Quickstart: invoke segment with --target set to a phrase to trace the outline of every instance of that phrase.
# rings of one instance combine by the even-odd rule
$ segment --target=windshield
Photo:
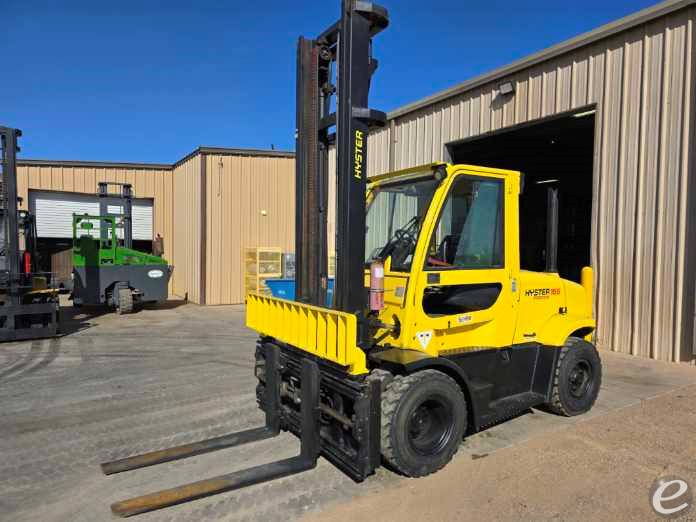
[[[439,183],[437,179],[429,178],[415,181],[411,180],[378,187],[374,189],[372,201],[368,209],[366,219],[366,262],[391,256],[391,268],[396,271],[408,271],[410,268],[418,234],[434,193]]]

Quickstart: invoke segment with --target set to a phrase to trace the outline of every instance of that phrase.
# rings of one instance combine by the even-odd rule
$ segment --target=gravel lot
[[[68,309],[67,335],[59,339],[0,344],[0,520],[82,521],[113,520],[108,506],[114,501],[294,455],[299,447],[295,438],[287,434],[256,444],[108,477],[100,473],[99,462],[224,434],[262,424],[263,418],[255,405],[253,368],[254,334],[245,328],[242,307],[201,307],[172,302],[166,306],[125,317],[108,314],[92,316],[74,315]],[[321,458],[316,471],[138,516],[143,522],[173,520],[290,520],[317,513],[340,518],[346,505],[360,506],[379,495],[393,495],[405,486],[411,489],[408,498],[416,507],[428,502],[426,483],[405,479],[383,470],[358,486]],[[626,412],[650,398],[661,397],[696,382],[696,368],[646,361],[604,352],[605,380],[599,402],[591,414],[578,419],[566,419],[535,411],[466,439],[448,473],[483,465],[510,452],[542,440],[548,441],[529,450],[539,452],[539,459],[558,433],[574,433],[574,424],[607,423],[619,432],[627,425]],[[668,409],[684,421],[678,424],[681,439],[693,438],[696,418],[678,410],[694,404],[679,400]],[[506,474],[509,480],[530,481],[526,468],[512,465]],[[523,518],[531,511],[504,511]],[[451,480],[448,487],[460,488]]]

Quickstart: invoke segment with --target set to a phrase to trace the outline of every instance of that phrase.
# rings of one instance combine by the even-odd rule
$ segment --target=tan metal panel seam
[[[206,276],[207,270],[207,198],[207,167],[206,163],[207,155],[201,152],[200,157],[200,218],[199,229],[200,233],[199,286],[199,301],[202,306],[206,304],[206,289],[207,280]]]

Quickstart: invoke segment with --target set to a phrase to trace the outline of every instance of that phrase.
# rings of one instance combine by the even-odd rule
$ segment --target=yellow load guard
[[[246,310],[246,325],[251,329],[302,350],[346,367],[350,374],[357,375],[367,373],[365,353],[356,345],[357,333],[357,319],[355,315],[338,311],[272,297],[251,293],[247,295]]]

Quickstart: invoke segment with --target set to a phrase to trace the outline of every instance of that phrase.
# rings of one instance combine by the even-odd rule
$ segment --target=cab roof
[[[452,164],[444,162],[435,162],[418,166],[373,176],[368,178],[368,185],[374,186],[416,178],[440,171],[442,176],[449,176],[459,171],[463,170],[485,174],[493,174],[517,177],[522,174],[518,171],[464,164]]]

